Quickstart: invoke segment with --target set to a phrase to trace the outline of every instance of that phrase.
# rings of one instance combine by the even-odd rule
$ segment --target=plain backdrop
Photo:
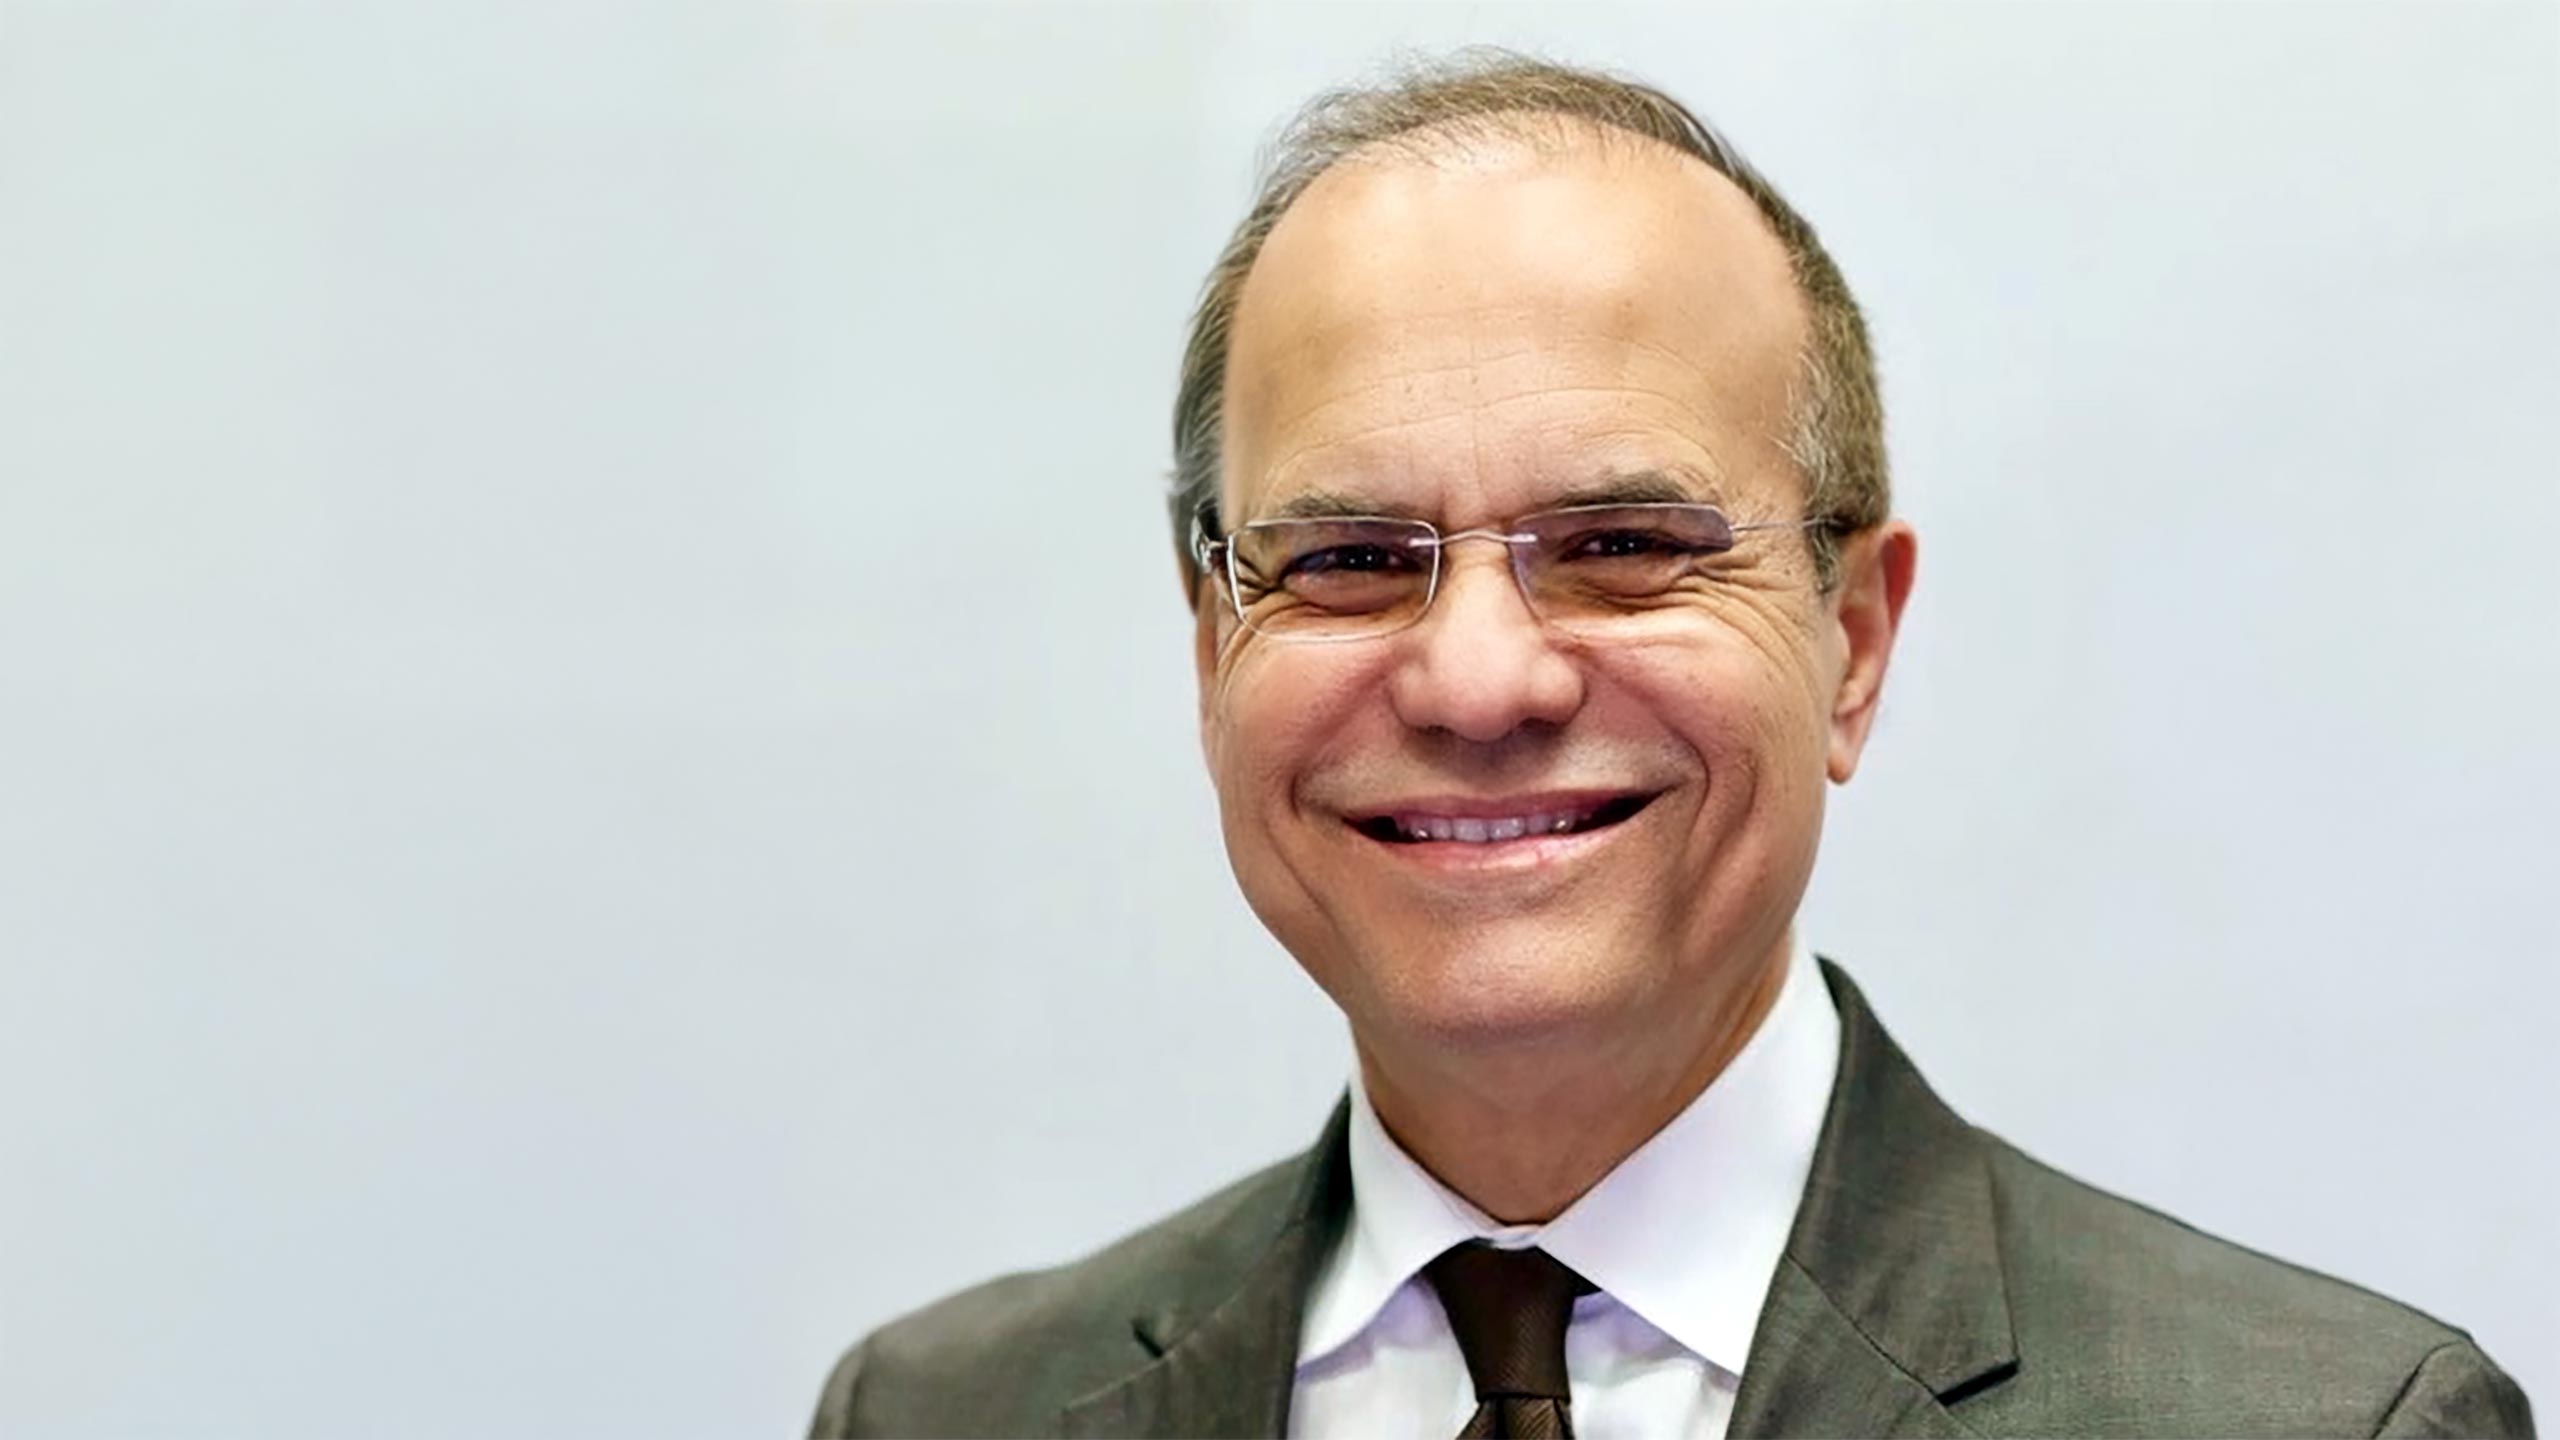
[[[653,3],[0,4],[0,1435],[35,1437],[687,1437],[795,1434],[835,1353],[869,1327],[976,1278],[1073,1257],[1313,1138],[1346,1072],[1340,1021],[1234,894],[1197,757],[1186,633],[1160,501],[1182,324],[1274,123],[1318,87],[1374,73],[1396,47],[1499,41],[1642,74],[1706,112],[1817,222],[1870,311],[1884,366],[1901,505],[1923,532],[1922,575],[1866,771],[1836,799],[1805,926],[1966,1114],[2059,1165],[2242,1241],[2377,1287],[2460,1324],[2560,1412],[2559,921],[2560,16],[2539,4],[1940,5],[1661,9],[1168,5],[1095,8]]]

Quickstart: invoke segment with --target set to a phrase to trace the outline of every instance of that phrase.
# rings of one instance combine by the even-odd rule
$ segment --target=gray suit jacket
[[[1823,964],[1844,1027],[1838,1076],[1799,1215],[1764,1305],[1731,1420],[1731,1435],[2530,1435],[2527,1399],[2462,1331],[2367,1291],[2230,1244],[2060,1174],[1962,1120],[1933,1094],[1838,968]],[[1314,1146],[1074,1265],[994,1280],[883,1327],[846,1354],[824,1387],[813,1436],[1245,1436],[1283,1433],[1305,1292],[1349,1213],[1344,1107]]]

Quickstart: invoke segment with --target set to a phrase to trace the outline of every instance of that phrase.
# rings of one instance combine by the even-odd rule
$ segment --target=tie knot
[[[1571,1269],[1538,1248],[1506,1250],[1471,1241],[1440,1254],[1424,1271],[1439,1296],[1481,1401],[1506,1396],[1567,1400],[1569,1393],[1564,1357],[1564,1340],[1575,1298],[1596,1288]]]

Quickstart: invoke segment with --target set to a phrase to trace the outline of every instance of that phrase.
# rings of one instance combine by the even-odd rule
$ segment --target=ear
[[[1873,723],[1891,654],[1916,571],[1917,534],[1905,520],[1893,519],[1850,538],[1841,550],[1839,580],[1828,602],[1841,644],[1842,668],[1832,701],[1827,772],[1833,783],[1845,783],[1853,776]]]

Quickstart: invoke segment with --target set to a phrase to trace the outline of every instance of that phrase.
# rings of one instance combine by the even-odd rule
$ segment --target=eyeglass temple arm
[[[1208,522],[1206,508],[1192,512],[1189,527],[1189,548],[1192,559],[1204,572],[1213,568],[1212,555],[1224,541],[1213,536]]]

